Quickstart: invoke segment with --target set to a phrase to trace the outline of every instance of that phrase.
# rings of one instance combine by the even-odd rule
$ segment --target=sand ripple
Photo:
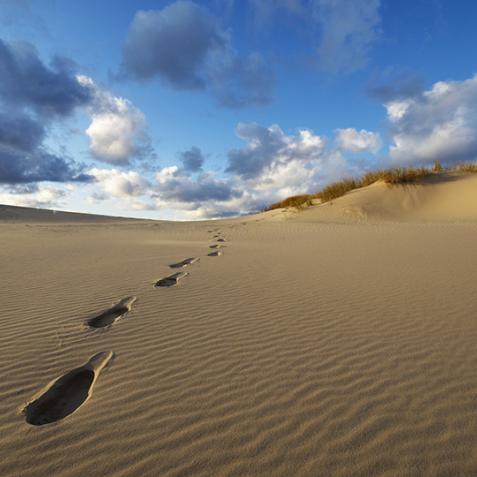
[[[207,258],[209,239],[205,225],[179,225],[171,229],[137,225],[117,234],[114,227],[82,229],[76,232],[38,227],[26,238],[14,225],[3,231],[2,241],[11,248],[2,248],[0,367],[1,436],[0,471],[1,476],[92,475],[139,476],[182,476],[309,475],[364,476],[477,475],[477,386],[477,302],[475,298],[477,251],[474,245],[476,228],[470,225],[364,226],[233,222],[220,227],[227,239],[227,252],[218,260]],[[116,351],[114,365],[103,370],[90,400],[61,422],[39,427],[28,426],[19,410],[50,379],[60,376],[103,348]],[[105,331],[85,329],[84,320],[128,295],[139,297],[125,320]],[[171,274],[168,265],[183,256],[202,257],[179,286],[157,291],[153,286],[156,277]],[[22,253],[14,244],[22,237]],[[72,254],[81,244],[81,255]]]

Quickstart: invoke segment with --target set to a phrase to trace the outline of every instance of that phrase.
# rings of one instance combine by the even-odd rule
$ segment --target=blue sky
[[[331,180],[356,175],[376,167],[431,164],[436,158],[446,163],[477,159],[477,56],[476,3],[471,1],[419,0],[312,0],[108,1],[0,0],[0,202],[13,204],[140,217],[190,219],[227,216],[250,212],[291,194],[314,191]]]

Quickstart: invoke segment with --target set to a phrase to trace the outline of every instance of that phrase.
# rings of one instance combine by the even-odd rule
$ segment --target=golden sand
[[[4,207],[0,211],[0,476],[8,476],[316,476],[477,476],[477,175],[458,175],[447,180],[420,185],[390,187],[378,183],[299,213],[278,210],[241,219],[190,223],[116,220]],[[169,286],[153,286],[161,279],[187,272]],[[201,259],[181,265],[182,260]]]

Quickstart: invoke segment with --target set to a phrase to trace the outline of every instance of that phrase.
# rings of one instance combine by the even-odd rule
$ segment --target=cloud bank
[[[74,161],[60,145],[57,152],[47,146],[48,137],[53,128],[59,127],[79,110],[85,110],[90,114],[91,123],[86,132],[90,140],[90,150],[95,160],[125,165],[132,159],[144,157],[152,153],[144,115],[128,100],[115,96],[96,85],[92,79],[78,74],[73,62],[65,58],[55,57],[50,64],[44,64],[34,46],[25,42],[7,42],[0,39],[0,184],[3,190],[2,197],[5,202],[33,206],[56,206],[65,194],[61,194],[51,185],[38,185],[45,182],[69,183],[94,181],[95,177],[85,171],[85,165]]]
[[[182,167],[175,165],[159,169],[151,181],[143,181],[140,188],[123,185],[127,177],[128,184],[135,175],[129,172],[120,176],[118,171],[88,171],[98,179],[98,184],[102,189],[102,199],[106,201],[110,197],[121,199],[126,203],[134,202],[134,208],[165,210],[174,210],[177,218],[190,219],[231,216],[261,210],[267,205],[286,196],[315,190],[324,183],[355,172],[355,167],[346,160],[341,151],[333,146],[327,147],[326,139],[315,134],[310,130],[300,130],[294,135],[288,135],[277,125],[265,127],[252,123],[239,123],[235,132],[244,142],[243,147],[229,151],[227,168],[222,174],[204,169],[204,158],[199,148],[195,147],[180,154]]]
[[[426,90],[410,88],[407,97],[404,89],[390,86],[391,94],[385,97],[394,98],[383,104],[387,114],[387,129],[384,136],[390,139],[386,145],[378,132],[352,128],[336,129],[334,138],[327,138],[307,129],[298,130],[293,134],[287,134],[276,124],[266,127],[253,123],[238,123],[235,134],[243,141],[243,145],[228,152],[225,171],[215,173],[206,169],[203,155],[199,148],[194,147],[180,155],[182,166],[168,166],[159,170],[144,192],[145,206],[158,210],[175,209],[177,218],[187,219],[228,216],[259,210],[271,203],[291,195],[316,191],[331,181],[361,174],[375,167],[398,167],[410,165],[428,165],[437,160],[447,164],[477,160],[477,75],[462,81],[441,81]]]

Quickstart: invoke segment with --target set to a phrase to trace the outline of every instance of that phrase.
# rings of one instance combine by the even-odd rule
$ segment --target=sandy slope
[[[362,210],[371,193],[390,203],[396,191],[376,185],[326,205],[297,214],[280,212],[212,223],[97,222],[41,223],[25,212],[23,221],[0,223],[0,476],[114,476],[255,475],[366,476],[477,475],[477,300],[474,293],[477,281],[477,221],[469,211],[457,218],[432,198],[420,199],[419,207],[375,213],[368,208],[359,223],[343,221],[342,203]],[[190,273],[175,286],[154,288],[156,280],[179,271],[167,266],[190,256],[201,260],[183,269]],[[449,197],[460,191],[472,200],[476,175],[423,186],[431,196],[436,188],[455,186]],[[124,317],[101,313],[126,297],[138,297]],[[221,256],[207,257],[217,228],[227,240]],[[27,424],[22,410],[26,404],[34,424],[59,417],[81,403],[77,410],[60,421],[42,425]],[[100,316],[101,323],[114,317],[111,327],[89,328],[85,321]],[[426,210],[435,210],[437,215],[424,217]]]
[[[388,185],[381,181],[364,188],[355,190],[331,202],[308,209],[302,216],[308,220],[313,220],[334,222],[359,220],[372,221],[457,222],[468,221],[477,222],[477,173],[443,173],[426,178],[419,184],[397,185]]]

